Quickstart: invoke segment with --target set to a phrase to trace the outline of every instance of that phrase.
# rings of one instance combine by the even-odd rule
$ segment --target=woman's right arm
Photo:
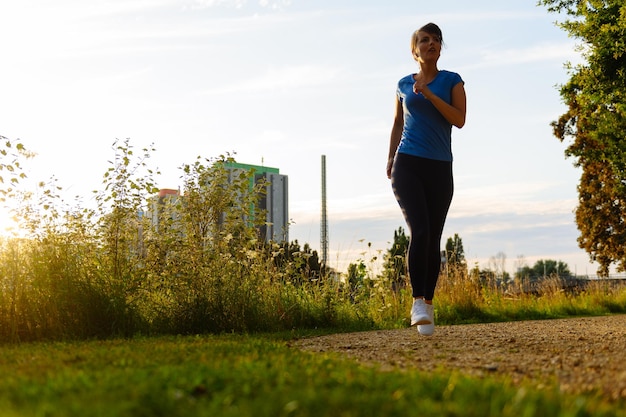
[[[403,114],[403,108],[400,99],[396,96],[395,112],[393,126],[391,131],[389,147],[389,151],[386,172],[387,170],[387,177],[391,179],[391,171],[394,159],[398,146],[400,142],[404,123]]]

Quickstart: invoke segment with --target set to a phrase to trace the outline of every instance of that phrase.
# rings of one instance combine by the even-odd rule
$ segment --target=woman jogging
[[[413,34],[411,44],[412,55],[419,67],[419,72],[405,76],[397,83],[395,115],[391,133],[386,175],[391,179],[393,191],[408,225],[410,240],[407,256],[407,269],[412,288],[413,302],[411,313],[411,325],[416,325],[421,335],[432,335],[434,331],[434,313],[432,304],[441,264],[440,250],[441,236],[453,193],[451,137],[452,126],[464,127],[466,114],[466,98],[463,81],[458,73],[437,69],[443,40],[440,28],[435,23],[428,23]]]

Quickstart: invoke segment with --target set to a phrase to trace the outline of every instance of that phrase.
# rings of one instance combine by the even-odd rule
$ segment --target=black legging
[[[413,297],[423,297],[428,300],[433,299],[441,264],[440,244],[444,225],[453,194],[452,162],[440,161],[398,153],[395,158],[391,174],[391,182],[394,193],[402,211],[409,229],[410,239],[407,255],[407,268],[411,283]]]

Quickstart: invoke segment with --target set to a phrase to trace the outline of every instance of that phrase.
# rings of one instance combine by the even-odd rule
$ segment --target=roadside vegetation
[[[95,196],[96,208],[81,207],[80,202],[64,203],[56,183],[41,183],[35,193],[19,190],[20,165],[13,162],[14,185],[5,189],[4,197],[18,203],[11,208],[22,233],[0,240],[0,341],[15,342],[185,334],[282,332],[297,329],[359,330],[406,327],[411,298],[404,267],[407,239],[401,228],[394,232],[394,244],[384,255],[383,271],[376,273],[362,260],[356,260],[344,275],[325,268],[308,245],[267,243],[262,235],[265,216],[256,203],[268,184],[253,182],[253,172],[227,169],[233,158],[225,155],[211,160],[199,158],[195,163],[181,167],[183,186],[180,194],[158,196],[155,177],[159,172],[147,166],[151,148],[137,155],[128,141],[114,143],[114,157]],[[447,264],[443,271],[437,299],[437,321],[442,324],[591,315],[626,312],[626,288],[602,280],[566,292],[561,282],[570,276],[535,279],[530,292],[524,276],[512,280],[487,270],[469,269],[465,264],[460,237],[448,240]]]
[[[40,183],[36,191],[22,190],[22,162],[30,157],[25,148],[4,138],[2,201],[10,205],[20,232],[0,239],[0,371],[5,377],[0,384],[0,415],[238,415],[405,415],[419,403],[425,413],[440,415],[537,415],[538,410],[553,410],[550,415],[617,415],[613,406],[593,397],[563,397],[557,389],[538,392],[487,379],[480,382],[441,370],[428,375],[416,372],[383,372],[328,355],[315,355],[287,348],[290,339],[308,334],[406,327],[411,301],[403,260],[408,240],[401,228],[394,232],[393,246],[385,253],[382,272],[367,266],[375,260],[356,260],[344,275],[320,265],[316,252],[298,243],[267,243],[262,235],[264,215],[255,204],[267,184],[253,182],[251,172],[229,171],[230,155],[182,166],[183,188],[177,196],[158,195],[154,177],[159,173],[147,166],[151,148],[137,155],[128,141],[114,143],[114,158],[104,175],[101,189],[95,192],[96,207],[82,207],[80,199],[66,204],[55,181]],[[522,276],[512,280],[491,270],[468,269],[465,263],[460,237],[449,238],[437,303],[437,322],[447,324],[605,314],[626,312],[626,287],[598,281],[572,291],[565,291],[561,277],[534,279],[531,292]]]
[[[430,373],[403,370],[385,371],[359,365],[334,355],[305,353],[288,347],[293,338],[320,333],[406,327],[411,298],[403,261],[408,239],[401,228],[394,232],[393,245],[385,254],[381,272],[367,266],[375,260],[356,260],[343,275],[324,267],[308,245],[267,243],[262,235],[264,214],[256,209],[256,202],[267,184],[251,182],[251,172],[229,171],[230,155],[211,160],[201,159],[182,167],[184,187],[176,197],[158,196],[153,171],[146,165],[151,151],[147,149],[137,156],[128,141],[114,144],[115,156],[95,197],[96,207],[83,207],[78,200],[68,204],[61,197],[61,188],[52,181],[31,192],[20,189],[21,159],[29,157],[24,148],[4,142],[13,159],[3,164],[5,184],[1,198],[10,203],[21,233],[0,239],[0,359],[0,416],[71,415],[133,416],[138,415],[329,416],[408,415],[418,406],[423,414],[458,416],[515,416],[519,415],[590,416],[620,416],[623,408],[599,396],[562,394],[547,381],[545,390],[514,386],[501,379],[475,379],[441,369]],[[538,276],[528,267],[513,278],[494,270],[466,266],[460,237],[449,238],[435,307],[438,324],[450,324],[626,313],[626,286],[615,281],[590,281],[572,286],[570,274]]]
[[[428,374],[400,371],[381,371],[325,354],[315,355],[288,348],[289,340],[309,334],[406,327],[411,301],[403,260],[408,240],[401,228],[394,232],[393,246],[385,253],[382,272],[367,266],[375,259],[356,260],[344,275],[326,268],[307,244],[266,242],[262,235],[264,215],[255,204],[267,184],[253,182],[250,172],[228,170],[232,156],[203,159],[182,167],[183,187],[179,196],[158,196],[155,177],[159,173],[147,166],[151,148],[137,155],[128,141],[114,143],[114,158],[95,197],[96,207],[81,206],[80,199],[66,204],[55,181],[40,183],[36,191],[20,190],[22,161],[30,156],[24,148],[5,139],[2,200],[10,204],[20,232],[0,239],[0,371],[5,376],[0,384],[0,416],[57,415],[273,415],[406,415],[418,405],[427,414],[458,416],[523,415],[585,416],[622,415],[600,397],[561,395],[556,387],[540,391],[508,385],[506,381],[485,379],[480,381],[442,370]],[[465,264],[461,239],[455,235],[446,246],[447,263],[442,273],[436,307],[437,323],[448,324],[626,313],[626,286],[608,281],[587,282],[583,287],[564,285],[571,275],[535,277],[530,269],[512,279],[493,270],[470,269]]]

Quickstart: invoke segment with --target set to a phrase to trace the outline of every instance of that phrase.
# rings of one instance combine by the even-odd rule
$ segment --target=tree
[[[446,253],[446,258],[449,266],[454,267],[467,268],[464,251],[462,240],[456,233],[453,237],[448,238],[445,249]]]
[[[358,293],[366,288],[365,282],[367,278],[367,268],[363,260],[358,260],[357,263],[350,263],[347,270],[347,281],[352,299],[355,299]]]
[[[566,278],[571,277],[571,273],[567,264],[561,261],[548,259],[546,260],[539,260],[531,267],[527,266],[521,267],[516,274],[516,278],[529,279],[532,281],[536,281],[546,277],[556,276]]]
[[[305,280],[319,279],[322,275],[322,267],[320,263],[318,252],[312,249],[308,243],[305,243],[301,250],[300,243],[296,240],[289,243],[285,242],[279,243],[274,242],[265,244],[266,250],[272,258],[275,266],[284,271],[290,276],[288,277],[296,282],[301,283]]]
[[[402,227],[399,227],[394,233],[394,239],[391,247],[384,256],[383,271],[383,277],[390,280],[393,287],[397,289],[406,287],[407,273],[406,258],[409,242],[409,238]]]
[[[504,284],[508,284],[510,280],[510,274],[506,270],[506,261],[507,257],[504,252],[500,251],[494,256],[490,257],[488,270],[492,275],[498,285]]]
[[[571,36],[582,41],[581,50],[587,63],[574,67],[569,63],[565,64],[571,76],[569,81],[560,87],[560,94],[568,109],[557,121],[552,122],[554,134],[561,141],[572,140],[564,154],[575,159],[575,165],[583,169],[578,187],[579,201],[576,210],[576,221],[580,234],[577,242],[590,256],[591,260],[599,263],[598,275],[608,275],[609,266],[616,262],[618,271],[626,271],[626,24],[626,5],[623,0],[542,0],[538,3],[547,6],[549,12],[564,12],[571,17],[558,25]]]

